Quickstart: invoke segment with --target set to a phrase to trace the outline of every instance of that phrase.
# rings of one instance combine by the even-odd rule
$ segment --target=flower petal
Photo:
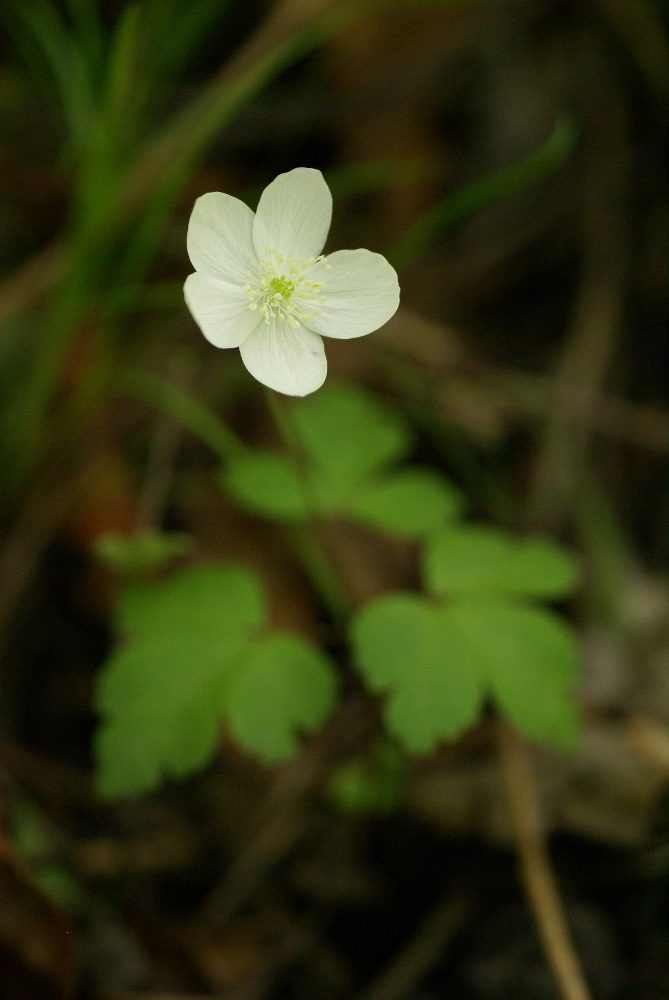
[[[253,238],[258,259],[262,259],[266,254],[266,247],[271,247],[286,256],[307,258],[319,255],[325,243],[332,216],[332,197],[321,172],[312,168],[299,167],[277,176],[264,190],[259,202],[253,227]]]
[[[222,192],[210,192],[199,197],[196,201],[189,221],[187,237],[187,248],[189,257],[196,270],[218,279],[243,284],[248,280],[249,261],[255,257],[252,234],[254,215],[251,209],[238,199]]]
[[[249,372],[261,383],[284,394],[294,396],[304,396],[318,389],[324,382],[327,371],[327,363],[322,340],[318,335],[300,326],[293,328],[286,323],[273,321],[268,324],[264,323],[239,347],[242,359]]]
[[[184,287],[184,295],[188,307],[207,340],[215,346],[221,348],[231,348],[240,346],[263,321],[259,313],[249,308],[249,300],[240,286],[218,280],[196,271],[187,278]]]
[[[320,312],[308,323],[309,329],[322,335],[340,339],[350,339],[368,334],[379,328],[393,316],[399,306],[399,286],[396,272],[382,255],[363,249],[337,251],[325,258],[331,269],[324,275],[325,283],[322,293],[325,299]]]

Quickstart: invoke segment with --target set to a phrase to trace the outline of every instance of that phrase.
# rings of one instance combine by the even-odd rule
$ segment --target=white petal
[[[238,285],[217,280],[196,271],[187,278],[184,287],[184,294],[187,305],[206,339],[215,346],[221,348],[231,348],[240,346],[263,321],[259,313],[249,308],[249,300]]]
[[[258,205],[253,228],[253,238],[258,259],[263,259],[268,245],[286,256],[307,258],[319,255],[325,243],[332,216],[332,197],[321,172],[315,169],[300,167],[279,175],[263,191]]]
[[[238,199],[222,192],[210,192],[199,197],[196,201],[189,221],[187,237],[187,248],[189,257],[196,270],[222,280],[243,284],[248,280],[247,273],[250,260],[256,256],[252,236],[254,212]]]
[[[382,255],[363,249],[337,251],[325,258],[331,269],[323,275],[325,284],[322,293],[325,299],[314,319],[308,323],[309,328],[322,335],[340,339],[350,339],[368,334],[379,328],[393,316],[399,306],[399,286],[396,272]]]
[[[264,323],[239,347],[242,359],[250,373],[261,383],[284,394],[294,396],[304,396],[318,389],[324,382],[327,371],[327,362],[321,337],[301,326],[294,328],[285,323],[273,321],[269,324]]]

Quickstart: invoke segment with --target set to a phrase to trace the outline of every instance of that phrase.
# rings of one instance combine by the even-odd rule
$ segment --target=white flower
[[[262,383],[287,395],[304,396],[321,387],[328,368],[321,336],[345,339],[363,336],[381,327],[395,312],[400,301],[397,274],[383,256],[364,249],[338,251],[325,257],[321,253],[331,222],[332,197],[320,170],[298,168],[280,175],[264,190],[255,214],[243,202],[227,194],[213,191],[197,199],[189,222],[187,242],[188,255],[196,271],[187,278],[184,288],[186,303],[207,340],[219,348],[239,348],[245,366]]]

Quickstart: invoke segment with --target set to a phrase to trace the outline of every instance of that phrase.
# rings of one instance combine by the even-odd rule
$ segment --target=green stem
[[[524,159],[501,171],[450,194],[434,205],[410,227],[388,252],[387,257],[399,273],[405,270],[415,262],[436,240],[442,233],[474,212],[511,194],[550,174],[562,165],[574,149],[578,133],[573,125],[567,118],[560,118],[548,140],[537,150]]]
[[[116,383],[120,391],[161,410],[203,441],[224,461],[235,458],[247,450],[247,446],[209,407],[172,384],[150,373],[132,369],[123,369]]]
[[[72,345],[110,268],[110,247],[115,247],[126,237],[126,249],[121,262],[124,280],[147,271],[164,225],[186,182],[211,143],[249,100],[292,64],[387,0],[344,0],[310,21],[294,24],[290,12],[270,17],[192,102],[176,114],[123,176],[119,175],[119,164],[108,164],[106,147],[98,147],[104,136],[89,129],[87,117],[77,127],[86,137],[78,201],[73,213],[69,238],[69,257],[57,277],[61,280],[41,348],[24,389],[22,412],[13,433],[16,489],[44,457],[48,445],[41,438]],[[222,443],[220,434],[214,432],[212,440]],[[52,420],[56,433],[58,421]]]
[[[343,624],[350,618],[352,611],[351,601],[345,588],[329,557],[320,543],[313,524],[309,523],[290,529],[289,535],[298,556],[315,589],[336,624]]]
[[[300,475],[309,521],[291,531],[292,540],[303,566],[320,597],[335,621],[341,624],[350,617],[352,609],[350,599],[329,555],[321,543],[317,531],[318,504],[309,470],[308,460],[281,395],[266,387],[265,392],[268,406],[279,434]]]

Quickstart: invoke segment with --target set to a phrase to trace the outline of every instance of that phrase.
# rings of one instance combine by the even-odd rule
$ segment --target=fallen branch
[[[507,789],[520,868],[527,898],[535,918],[540,938],[547,960],[555,975],[563,1000],[590,1000],[590,994],[571,937],[563,905],[551,863],[541,816],[536,780],[526,743],[513,727],[501,715],[498,720],[498,743],[502,770]]]
[[[430,912],[416,935],[374,982],[361,995],[360,1000],[401,1000],[405,997],[414,995],[422,980],[439,962],[445,949],[460,929],[471,911],[471,903],[466,897],[449,895]]]

